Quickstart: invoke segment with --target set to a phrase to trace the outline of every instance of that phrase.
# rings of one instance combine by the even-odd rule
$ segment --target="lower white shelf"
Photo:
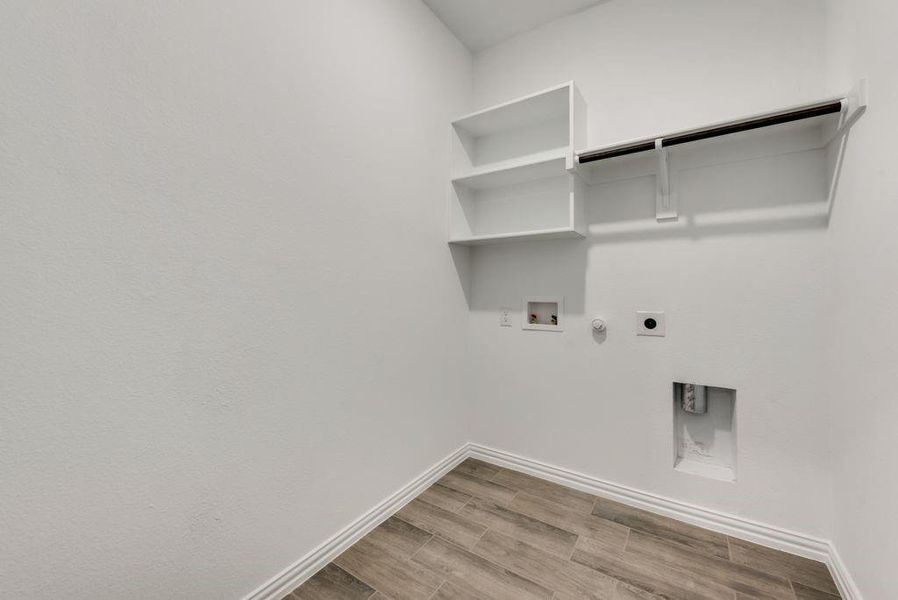
[[[463,238],[454,238],[449,240],[450,244],[467,245],[471,246],[505,242],[531,240],[560,239],[567,238],[584,238],[584,234],[572,228],[558,228],[554,229],[536,230],[472,236]]]
[[[572,238],[585,236],[582,199],[584,188],[579,176],[564,171],[563,164],[554,165],[555,175],[539,179],[494,187],[473,187],[457,181],[451,185],[449,203],[450,226],[449,231],[449,243],[471,245],[533,239]]]

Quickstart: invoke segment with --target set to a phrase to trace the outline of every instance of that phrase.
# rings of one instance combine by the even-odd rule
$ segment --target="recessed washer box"
[[[543,296],[528,296],[523,299],[522,329],[528,330],[551,331],[563,332],[563,320],[564,316],[563,297]]]
[[[700,414],[691,411],[691,407],[684,408],[684,395],[681,389],[685,384],[676,381],[673,385],[674,441],[674,469],[679,472],[729,482],[736,481],[737,436],[736,431],[736,389],[704,385],[707,403],[705,411]]]

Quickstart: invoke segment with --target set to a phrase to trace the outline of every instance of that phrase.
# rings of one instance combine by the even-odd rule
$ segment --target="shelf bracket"
[[[655,140],[655,148],[658,159],[658,167],[656,175],[656,221],[669,221],[678,219],[675,194],[671,192],[669,167],[668,150],[663,147],[663,139],[659,138]]]
[[[850,129],[867,110],[868,98],[868,83],[866,78],[858,81],[843,101],[843,109],[839,122],[835,128],[825,139],[824,147],[829,148],[834,145],[834,155],[828,173],[827,210],[827,214],[831,218],[836,197],[846,148],[847,134]]]
[[[843,109],[841,117],[837,126],[833,132],[827,136],[824,145],[827,146],[835,140],[843,136],[866,111],[868,100],[868,86],[867,79],[864,78],[858,81],[843,101]]]

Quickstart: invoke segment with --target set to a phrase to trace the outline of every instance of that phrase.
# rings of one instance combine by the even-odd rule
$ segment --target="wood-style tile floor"
[[[469,458],[286,597],[286,600],[448,600],[535,599],[552,600],[585,599],[620,600],[834,600],[840,597],[827,568],[821,563],[776,551]]]

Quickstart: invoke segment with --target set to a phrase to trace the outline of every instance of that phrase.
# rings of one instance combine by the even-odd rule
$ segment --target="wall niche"
[[[736,459],[737,445],[735,415],[736,390],[732,389],[698,384],[675,382],[673,386],[674,464],[675,470],[685,473],[723,481],[736,481]]]

